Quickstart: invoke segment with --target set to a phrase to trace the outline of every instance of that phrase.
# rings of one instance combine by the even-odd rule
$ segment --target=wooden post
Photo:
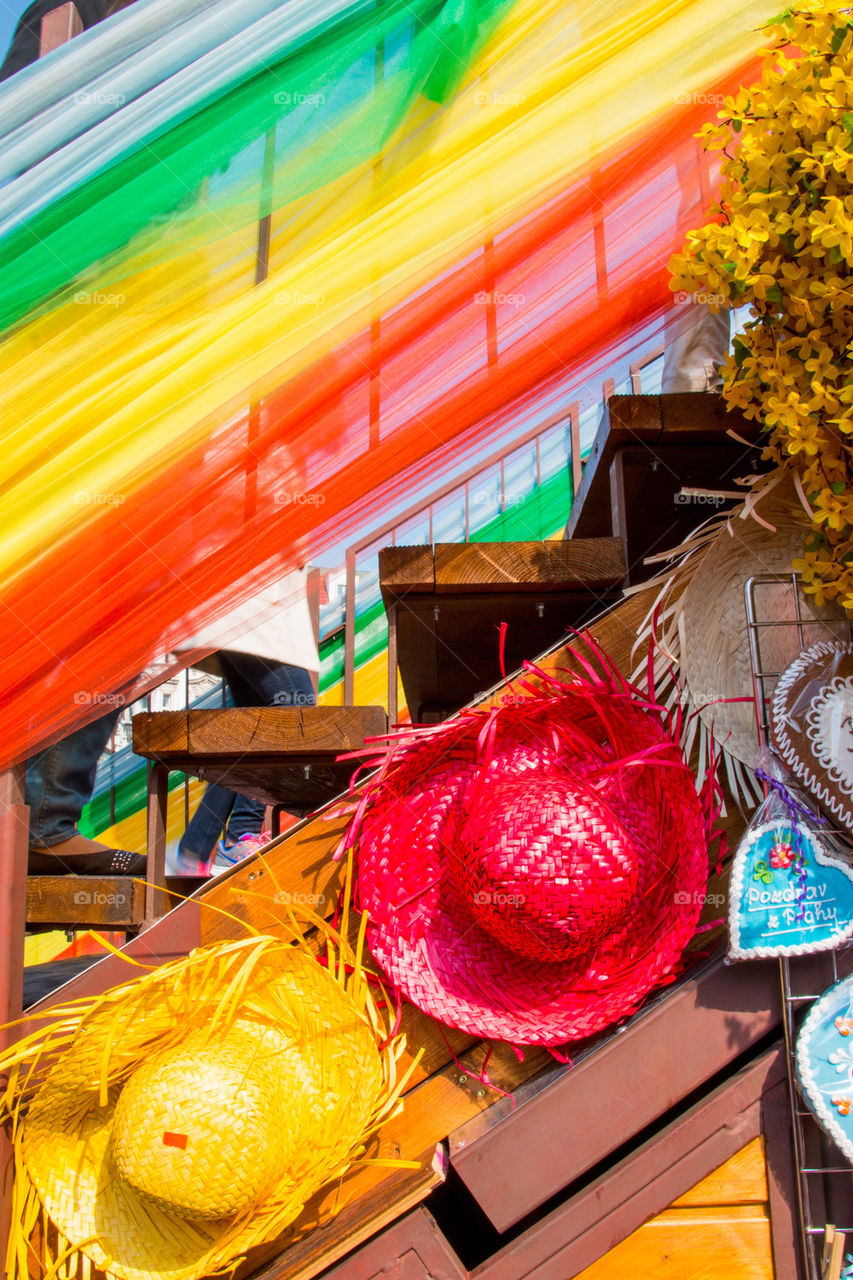
[[[169,769],[164,765],[156,763],[151,767],[148,788],[147,839],[148,857],[146,875],[144,928],[149,928],[165,911],[165,865]]]
[[[0,775],[0,936],[5,952],[0,969],[0,1021],[4,1024],[19,1020],[22,1014],[27,872],[27,861],[29,841],[29,810],[25,803],[25,764],[18,764]],[[2,1188],[2,1209],[0,1213],[0,1259],[4,1259],[9,1236],[9,1216],[11,1208],[12,1148],[8,1128],[0,1129],[0,1184]],[[0,1049],[7,1047],[17,1038],[18,1028],[0,1029]]]

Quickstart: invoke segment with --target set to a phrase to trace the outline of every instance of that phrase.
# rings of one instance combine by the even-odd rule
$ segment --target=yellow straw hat
[[[405,1081],[396,1077],[403,1039],[389,1041],[358,957],[326,929],[341,947],[323,966],[300,938],[291,943],[266,936],[207,947],[93,1000],[51,1011],[59,1020],[2,1055],[0,1069],[10,1075],[5,1104],[12,1115],[16,1166],[12,1237],[4,1274],[8,1277],[35,1275],[89,1276],[91,1263],[119,1280],[188,1280],[232,1269],[251,1247],[276,1238],[298,1215],[307,1198],[346,1171],[377,1126],[395,1111]]]

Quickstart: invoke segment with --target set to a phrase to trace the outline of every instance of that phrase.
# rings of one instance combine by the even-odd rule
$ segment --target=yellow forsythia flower
[[[673,291],[716,294],[727,308],[750,304],[750,317],[724,367],[724,395],[729,405],[762,422],[767,432],[765,458],[797,470],[814,513],[814,534],[796,568],[817,601],[835,600],[853,615],[853,148],[853,13],[840,3],[805,0],[769,23],[761,82],[727,99],[717,122],[703,128],[705,149],[722,152],[720,202],[711,210],[714,221],[688,234],[684,249],[670,263]]]

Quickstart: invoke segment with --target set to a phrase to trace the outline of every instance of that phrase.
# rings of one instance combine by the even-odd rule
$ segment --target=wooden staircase
[[[517,1054],[440,1026],[408,1004],[402,1014],[410,1053],[424,1051],[407,1089],[405,1111],[381,1133],[374,1154],[418,1161],[417,1171],[363,1166],[307,1205],[299,1221],[273,1246],[254,1252],[237,1274],[271,1280],[377,1280],[388,1275],[403,1280],[568,1280],[761,1133],[773,1165],[773,1252],[778,1280],[795,1280],[784,1073],[778,1038],[781,1015],[776,967],[762,963],[732,969],[721,964],[719,933],[705,933],[691,945],[685,977],[653,998],[628,1024],[575,1048],[571,1071],[538,1049]],[[717,397],[614,397],[583,479],[566,542],[387,548],[379,558],[383,594],[389,613],[390,667],[398,660],[407,702],[418,719],[446,715],[500,680],[497,625],[508,622],[507,671],[529,656],[551,671],[571,664],[573,640],[559,644],[567,626],[583,624],[623,672],[632,669],[631,648],[653,592],[620,599],[623,582],[642,575],[638,560],[677,522],[677,533],[707,517],[707,505],[672,501],[685,486],[717,491],[753,464],[752,444],[732,445]],[[346,787],[353,764],[333,759],[386,729],[382,708],[322,708],[163,713],[134,717],[134,749],[154,762],[150,807],[152,852],[158,862],[164,848],[166,775],[176,768],[291,808],[323,803]],[[243,925],[274,932],[294,894],[325,918],[333,914],[341,887],[341,867],[330,859],[348,818],[329,810],[304,820],[255,857],[207,885],[127,944],[127,953],[149,965],[171,959],[205,943],[244,935]],[[107,988],[133,975],[120,958],[111,955],[45,999],[32,1012]],[[668,479],[641,484],[625,451],[649,446]],[[731,804],[727,824],[730,845],[736,844],[744,821]],[[479,1076],[489,1053],[488,1076],[509,1098],[483,1086]],[[603,492],[617,495],[607,521],[600,508]],[[721,914],[714,900],[703,910],[702,925]],[[725,891],[727,868],[708,888]]]

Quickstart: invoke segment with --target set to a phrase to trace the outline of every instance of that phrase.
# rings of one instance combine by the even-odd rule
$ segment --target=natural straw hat
[[[368,943],[376,960],[397,987],[426,1013],[467,1032],[523,1044],[557,1045],[589,1035],[635,1010],[652,988],[671,974],[698,921],[707,877],[707,826],[693,776],[682,758],[662,709],[646,701],[602,658],[601,667],[563,682],[534,669],[540,687],[524,680],[494,708],[469,710],[435,728],[413,730],[391,742],[383,765],[365,793],[343,843],[356,845],[358,901],[368,915]]]
[[[316,1191],[340,1176],[359,1154],[369,1134],[394,1111],[405,1080],[395,1078],[402,1040],[388,1041],[358,958],[328,929],[326,940],[341,947],[324,968],[302,943],[263,937],[206,947],[100,997],[50,1012],[60,1020],[4,1053],[0,1066],[11,1078],[5,1101],[12,1112],[16,1169],[12,1237],[5,1275],[90,1276],[92,1262],[108,1276],[129,1280],[191,1280],[233,1268],[250,1247],[277,1238]]]
[[[790,477],[782,476],[757,500],[742,504],[723,517],[711,521],[669,556],[679,560],[661,579],[663,588],[638,637],[641,646],[653,632],[663,654],[672,660],[656,687],[656,697],[665,701],[672,671],[677,671],[679,693],[688,714],[685,750],[690,751],[695,733],[700,727],[705,745],[712,735],[726,763],[730,792],[751,802],[759,797],[752,774],[758,760],[758,741],[745,591],[749,578],[765,576],[788,576],[788,582],[767,583],[756,587],[756,605],[761,622],[782,624],[796,618],[798,605],[803,625],[762,626],[760,636],[762,669],[780,673],[797,657],[802,647],[836,634],[825,622],[844,616],[832,605],[821,606],[797,587],[797,602],[790,577],[794,560],[802,555],[810,529]],[[707,746],[699,754],[701,768]]]

